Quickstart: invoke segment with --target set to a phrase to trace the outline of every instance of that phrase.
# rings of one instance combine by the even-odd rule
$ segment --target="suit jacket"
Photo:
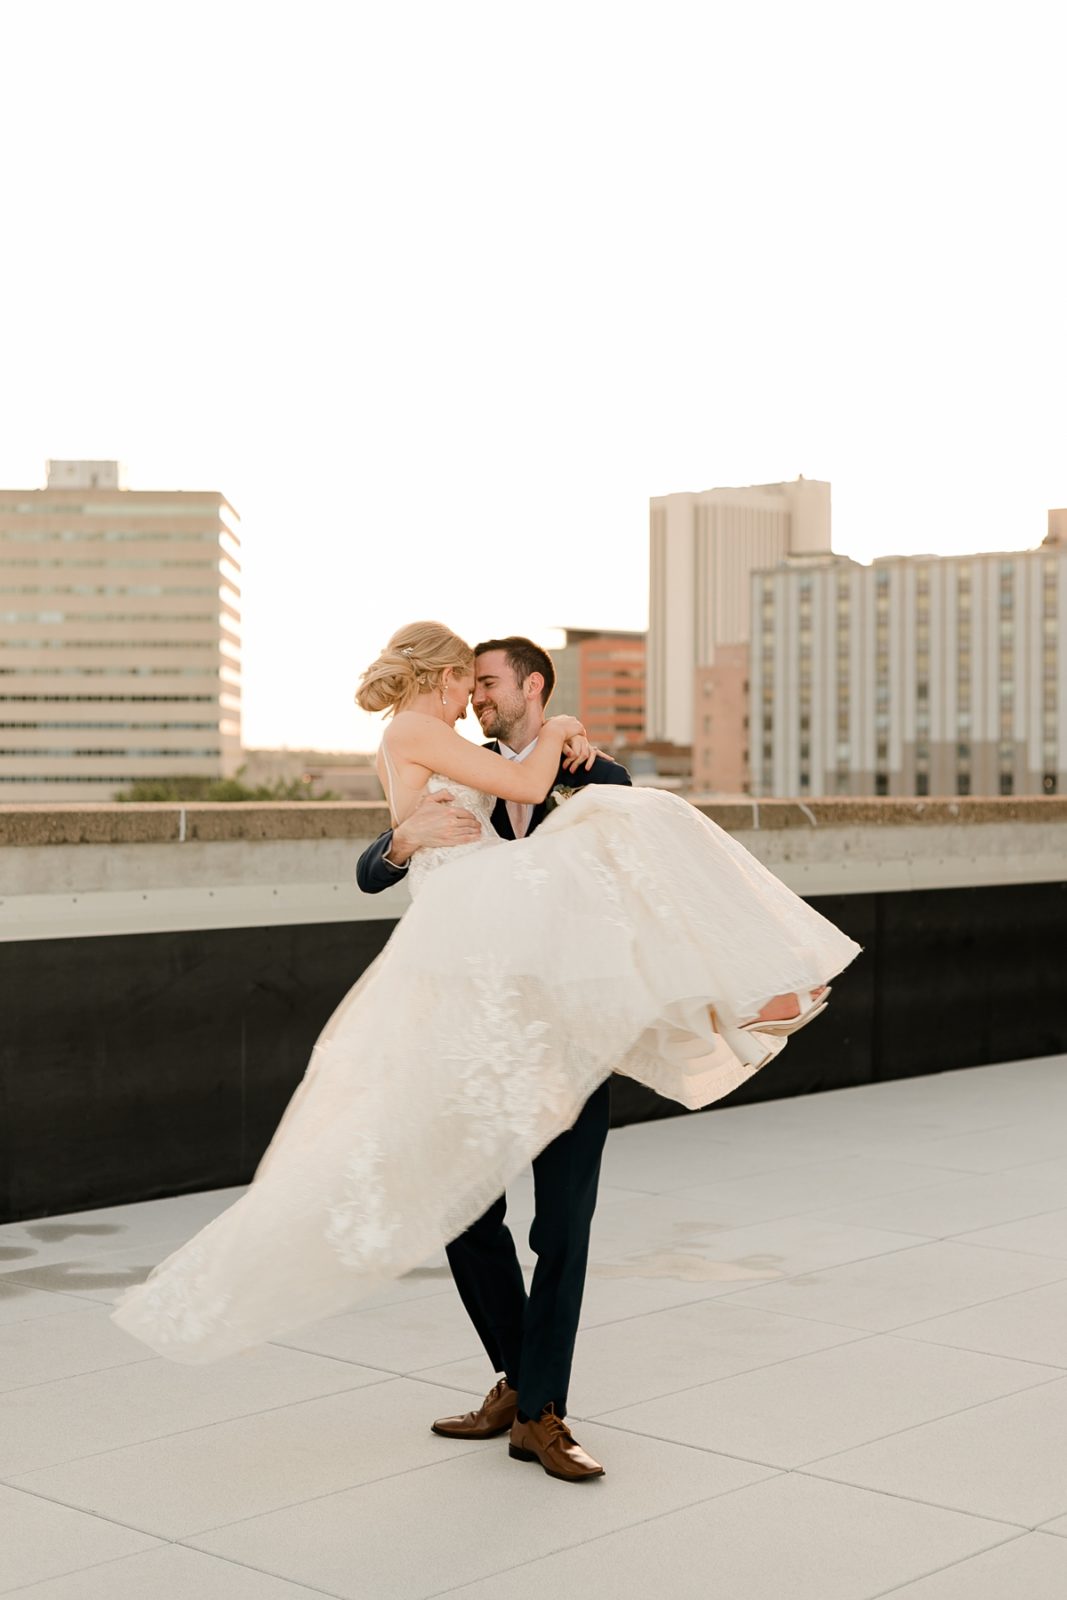
[[[365,849],[357,862],[356,871],[357,884],[364,893],[377,893],[402,880],[408,866],[396,867],[384,860],[392,844],[392,830],[387,830]],[[591,770],[580,769],[575,773],[568,773],[561,763],[552,787],[580,788],[592,783],[631,785],[630,775],[624,767],[609,758],[598,755]],[[490,818],[495,830],[505,840],[514,840],[515,836],[504,799],[499,799]],[[545,800],[534,806],[527,832],[531,834],[547,815],[547,795]],[[499,753],[498,741],[490,741],[486,748]]]

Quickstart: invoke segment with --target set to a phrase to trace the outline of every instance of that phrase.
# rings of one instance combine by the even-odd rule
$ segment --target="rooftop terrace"
[[[353,1600],[542,1600],[553,1593],[630,1600],[784,1600],[1060,1600],[1067,1591],[1067,1058],[1057,1057],[916,1077],[619,1128],[609,1138],[571,1401],[575,1433],[608,1467],[604,1480],[570,1487],[507,1457],[506,1438],[468,1446],[431,1435],[430,1419],[479,1399],[492,1380],[442,1261],[430,1262],[371,1304],[213,1368],[172,1367],[114,1329],[107,1303],[237,1195],[219,1190],[0,1228],[0,1592],[31,1600],[303,1600],[324,1595]],[[510,1199],[517,1240],[531,1217],[530,1190],[519,1185]]]

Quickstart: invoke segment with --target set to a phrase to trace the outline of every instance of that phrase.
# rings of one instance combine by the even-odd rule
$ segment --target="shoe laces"
[[[573,1437],[563,1418],[556,1413],[554,1403],[550,1403],[545,1409],[540,1419],[541,1424],[545,1429],[550,1441],[559,1438],[574,1443]]]
[[[487,1395],[483,1405],[487,1406],[501,1399],[505,1390],[509,1387],[507,1377],[502,1377],[492,1388]]]

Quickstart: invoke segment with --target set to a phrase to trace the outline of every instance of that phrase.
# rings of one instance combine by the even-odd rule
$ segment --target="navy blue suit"
[[[606,1081],[589,1098],[571,1129],[558,1136],[534,1159],[535,1211],[529,1241],[538,1258],[528,1297],[512,1235],[506,1223],[505,1195],[447,1247],[447,1256],[459,1294],[483,1343],[494,1372],[503,1373],[518,1392],[520,1416],[537,1418],[551,1401],[561,1416],[566,1414],[567,1394],[587,1265],[590,1228],[596,1200],[601,1158],[608,1128],[611,1081]],[[375,894],[402,879],[407,869],[394,867],[383,860],[392,843],[392,831],[385,832],[362,853],[355,872],[360,889]],[[629,785],[631,780],[624,766],[599,755],[591,769],[568,774],[561,765],[555,784],[575,789],[593,783]],[[493,827],[504,840],[515,838],[504,800],[499,800],[492,815]],[[548,814],[544,801],[534,807],[528,830],[532,832]]]

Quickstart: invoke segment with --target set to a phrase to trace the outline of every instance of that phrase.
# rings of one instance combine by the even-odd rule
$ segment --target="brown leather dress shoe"
[[[556,1414],[554,1404],[549,1404],[539,1419],[521,1422],[516,1419],[511,1428],[509,1455],[514,1459],[539,1462],[547,1474],[567,1482],[581,1481],[604,1475],[604,1468],[575,1441],[564,1420]]]
[[[517,1393],[503,1377],[491,1389],[478,1410],[438,1419],[432,1425],[432,1431],[445,1437],[475,1440],[491,1438],[506,1432],[515,1420],[517,1409]]]

